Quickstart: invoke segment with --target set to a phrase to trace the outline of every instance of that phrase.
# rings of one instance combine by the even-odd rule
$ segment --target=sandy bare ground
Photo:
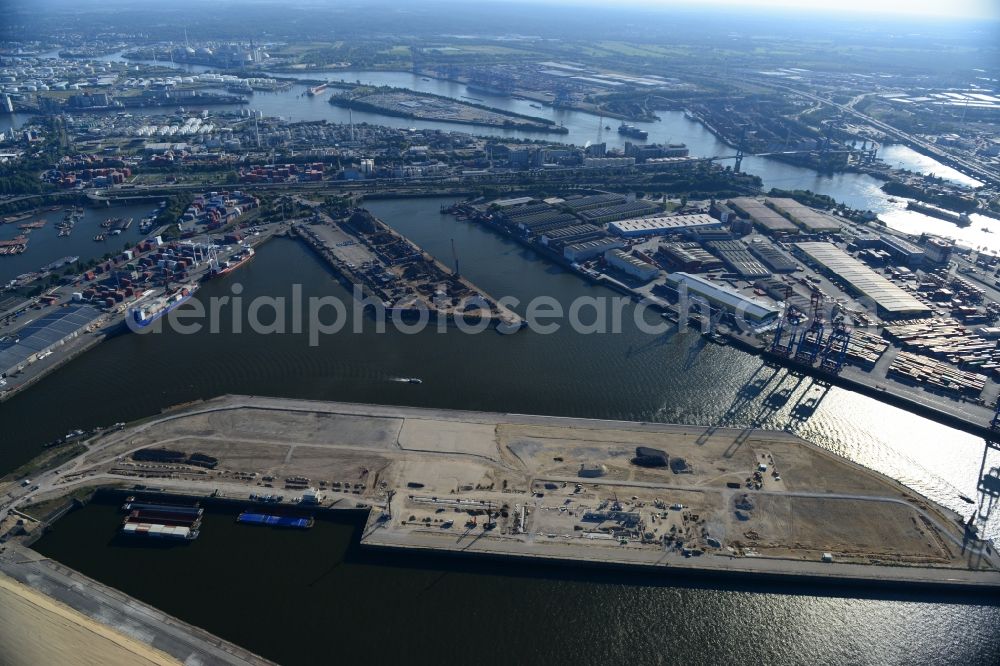
[[[165,654],[115,631],[6,576],[0,575],[0,662],[10,666],[27,666],[69,664],[89,664],[105,666],[172,665],[180,663]]]

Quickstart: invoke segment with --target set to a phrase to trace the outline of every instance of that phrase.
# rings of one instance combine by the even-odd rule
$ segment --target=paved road
[[[754,81],[765,86],[783,90],[835,108],[843,112],[854,116],[893,137],[918,147],[947,164],[952,163],[968,174],[993,185],[1000,185],[1000,172],[978,163],[954,155],[924,140],[898,129],[891,125],[873,118],[853,108],[854,99],[846,105],[836,103],[823,97],[806,92],[794,87],[780,84],[770,81]]]

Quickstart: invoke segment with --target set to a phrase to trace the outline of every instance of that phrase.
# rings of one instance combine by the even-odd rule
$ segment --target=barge
[[[293,529],[310,529],[314,524],[314,519],[311,517],[303,517],[269,514],[260,513],[248,510],[242,512],[237,519],[237,523],[256,525],[264,525],[278,528]]]

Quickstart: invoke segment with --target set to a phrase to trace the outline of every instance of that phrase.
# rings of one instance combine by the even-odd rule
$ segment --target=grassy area
[[[411,55],[411,47],[403,45],[398,45],[388,49],[379,51],[379,53],[394,56],[407,57]]]
[[[94,485],[81,487],[73,490],[67,494],[47,500],[42,501],[28,505],[22,508],[21,511],[31,517],[41,522],[45,522],[50,516],[64,507],[68,503],[74,500],[83,500],[90,497],[95,490],[100,487],[108,487],[104,485]]]
[[[67,461],[80,455],[86,451],[86,447],[81,442],[68,446],[58,446],[46,449],[39,455],[13,471],[5,478],[12,479],[20,479],[36,474],[40,471],[58,466]]]

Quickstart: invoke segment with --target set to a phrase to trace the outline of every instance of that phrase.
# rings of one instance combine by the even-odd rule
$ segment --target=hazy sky
[[[622,0],[626,4],[656,7],[685,6],[727,6],[745,9],[762,8],[789,8],[801,10],[824,10],[847,14],[866,13],[895,14],[913,16],[944,16],[1000,19],[1000,0]],[[554,0],[566,4],[608,4],[603,0]]]

